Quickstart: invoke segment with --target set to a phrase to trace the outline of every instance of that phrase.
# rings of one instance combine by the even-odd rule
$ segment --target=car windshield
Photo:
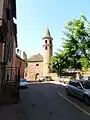
[[[24,80],[21,80],[21,82],[26,82],[26,79],[22,79]]]
[[[83,88],[87,89],[90,89],[90,81],[82,81],[81,83],[83,87]]]

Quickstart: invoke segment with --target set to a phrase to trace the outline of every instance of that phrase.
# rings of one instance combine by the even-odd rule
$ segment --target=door
[[[39,74],[38,72],[35,76],[35,77],[36,82],[39,78]]]
[[[75,90],[76,92],[75,88],[76,90],[76,85],[74,84],[77,84],[73,81],[70,81],[69,84],[69,90],[71,94],[71,95],[75,96]]]

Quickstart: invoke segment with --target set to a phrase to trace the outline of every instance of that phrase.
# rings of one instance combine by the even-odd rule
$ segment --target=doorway
[[[36,73],[35,78],[36,82],[37,81],[39,77],[39,73]]]

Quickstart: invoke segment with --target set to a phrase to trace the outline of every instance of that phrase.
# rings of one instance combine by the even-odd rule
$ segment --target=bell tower
[[[47,28],[45,35],[43,38],[43,76],[49,75],[47,74],[51,71],[50,70],[48,66],[49,60],[53,53],[53,43],[52,42],[53,38],[51,36],[49,29]]]

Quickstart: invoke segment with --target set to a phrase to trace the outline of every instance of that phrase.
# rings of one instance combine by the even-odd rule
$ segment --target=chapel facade
[[[50,73],[50,68],[48,66],[49,60],[50,58],[53,54],[53,38],[52,38],[49,30],[47,27],[47,29],[43,38],[42,37],[43,43],[43,55],[39,54],[41,53],[32,56],[28,61],[28,66],[25,71],[25,78],[28,80],[36,80],[39,78],[37,77],[46,76]]]

